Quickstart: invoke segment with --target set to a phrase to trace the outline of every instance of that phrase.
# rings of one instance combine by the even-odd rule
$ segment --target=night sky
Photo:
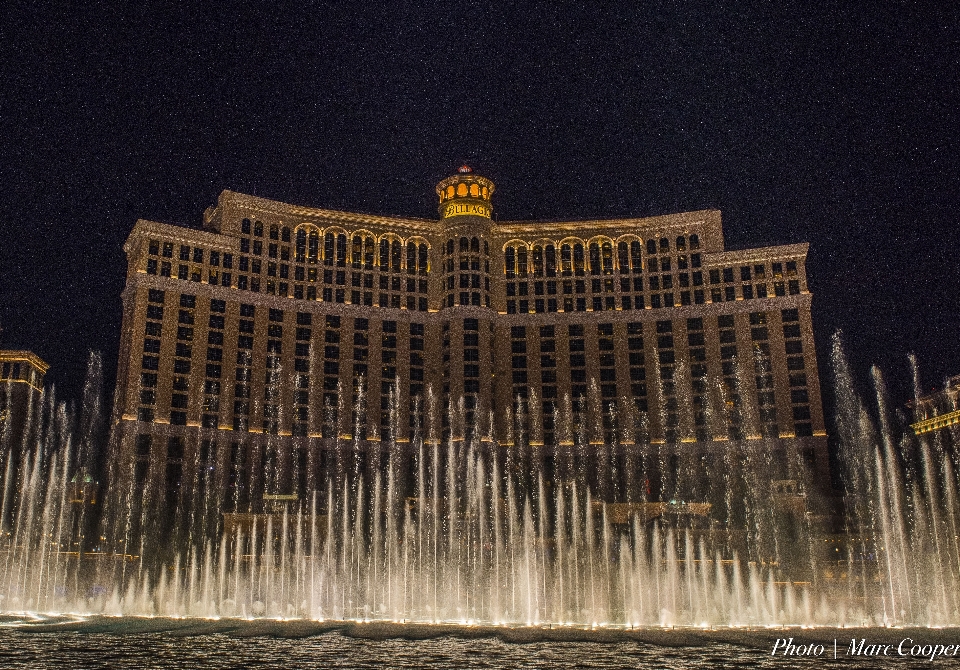
[[[960,371],[958,262],[960,193],[960,14],[956,3],[758,2],[720,8],[721,3],[625,2],[583,7],[523,2],[508,10],[478,2],[299,4],[295,14],[262,2],[259,14],[209,2],[210,10],[175,13],[158,7],[61,9],[9,2],[0,21],[0,346],[32,349],[49,362],[59,396],[79,397],[88,350],[102,350],[109,381],[115,377],[126,261],[121,247],[137,218],[194,226],[224,188],[290,203],[368,213],[437,218],[434,184],[464,162],[497,183],[496,217],[503,220],[637,217],[711,208],[721,209],[728,249],[810,241],[808,265],[822,375],[827,373],[830,335],[841,328],[855,368],[865,379],[872,362],[885,369],[897,402],[909,396],[906,353],[918,354],[926,388]]]

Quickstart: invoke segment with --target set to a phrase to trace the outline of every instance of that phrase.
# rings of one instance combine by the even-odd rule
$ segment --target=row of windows
[[[614,270],[614,256],[616,255],[617,269],[620,273],[643,272],[643,243],[639,240],[617,242],[614,255],[614,242],[608,238],[586,243],[581,241],[543,244],[536,243],[510,242],[505,249],[505,269],[507,277],[527,276],[528,272],[534,276],[556,276],[558,272],[566,277],[572,274],[583,275],[588,268],[591,275],[612,274]],[[662,238],[658,242],[655,238],[647,241],[647,254],[652,255],[671,252],[670,239]],[[676,238],[675,250],[683,252],[687,251],[687,237],[681,236]],[[688,242],[691,250],[699,250],[700,244],[698,235],[691,235]],[[700,266],[700,254],[694,254],[692,260],[694,268]],[[655,258],[652,267],[656,268]]]
[[[442,248],[444,255],[453,255],[456,247],[460,254],[472,253],[479,254],[481,245],[478,237],[474,236],[473,238],[460,237],[457,246],[453,239],[449,239]],[[485,239],[483,242],[483,254],[489,257],[489,244]]]
[[[233,262],[233,254],[229,252],[222,252],[218,250],[210,250],[208,256],[202,247],[193,247],[181,244],[178,248],[178,259],[182,261],[203,264],[206,257],[210,266],[220,267],[222,258],[222,266],[228,269],[232,268]],[[173,242],[161,242],[152,238],[148,243],[148,255],[153,256],[158,256],[172,259],[174,256],[175,246]]]
[[[613,293],[607,296],[579,297],[560,298],[523,299],[523,296],[555,295],[561,287],[564,295],[585,294],[587,286],[584,280],[558,282],[506,283],[507,313],[591,311],[644,309],[647,302],[651,308],[672,307],[680,305],[706,304],[708,295],[704,289],[684,290],[677,291],[669,290],[662,293],[644,293],[645,286],[641,278],[622,278],[618,284],[611,279],[603,280],[597,279],[591,280],[591,293]],[[767,284],[741,285],[739,293],[736,286],[712,287],[709,293],[709,302],[715,303],[738,300],[738,296],[743,299],[764,299],[769,296]],[[800,294],[799,279],[786,282],[773,282],[773,295],[780,297]],[[647,287],[650,292],[673,288],[672,276],[666,275],[649,277]],[[689,285],[689,276],[682,273],[679,277],[681,288]],[[702,285],[702,275],[693,272],[694,285]],[[634,295],[622,295],[632,290],[638,293]],[[515,296],[520,296],[521,300],[511,300]]]
[[[428,275],[429,269],[429,248],[426,242],[409,241],[405,244],[399,239],[382,238],[377,244],[373,236],[354,235],[348,247],[348,238],[346,234],[326,233],[323,237],[323,252],[321,257],[319,230],[315,228],[308,229],[301,227],[296,231],[295,262],[300,263],[316,264],[322,260],[323,264],[344,267],[349,263],[352,267],[371,270],[377,267],[382,272],[406,272],[410,274]]]
[[[441,202],[456,197],[464,197],[468,195],[475,198],[479,197],[488,200],[492,192],[486,186],[482,186],[476,183],[472,183],[468,186],[465,182],[461,182],[454,187],[454,185],[448,185],[445,190],[441,193]]]
[[[399,240],[381,240],[379,247],[379,263],[375,266],[374,242],[372,237],[354,236],[348,259],[347,236],[328,233],[325,239],[323,262],[327,265],[346,266],[349,260],[353,268],[378,269],[384,272],[401,272],[428,275],[428,247],[426,243],[407,242],[405,255],[404,246]],[[201,265],[206,261],[211,268],[234,269],[234,254],[180,244],[178,258],[185,263],[178,266],[178,277],[182,279],[202,274],[202,267],[189,267],[186,263]],[[317,263],[320,259],[319,236],[315,231],[308,236],[303,229],[298,230],[295,261],[299,263]],[[148,255],[164,258],[174,258],[175,244],[152,239],[148,243]],[[147,273],[168,276],[172,275],[172,261],[159,261],[155,258],[147,258]],[[237,270],[259,274],[264,269],[261,259],[240,256]],[[263,255],[264,247],[262,241],[244,238],[240,240],[240,254]],[[270,243],[266,247],[269,258],[290,262],[290,247]],[[268,260],[266,266],[267,276],[289,277],[289,265]]]
[[[757,279],[767,279],[766,265],[756,264],[752,266],[743,266],[739,268],[739,282],[747,282]],[[771,277],[776,279],[781,278],[785,275],[790,276],[797,276],[797,261],[789,261],[785,263],[779,262],[771,263]],[[716,284],[721,283],[721,276],[723,283],[731,283],[735,281],[735,268],[729,267],[720,269],[711,269],[709,273],[710,284]]]
[[[0,380],[8,381],[12,380],[27,381],[39,387],[41,375],[33,366],[25,362],[4,362],[0,371]]]

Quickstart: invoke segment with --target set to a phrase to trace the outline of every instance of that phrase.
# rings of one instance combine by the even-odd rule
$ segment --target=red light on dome
[[[464,163],[458,170],[459,173],[471,173],[472,169]]]

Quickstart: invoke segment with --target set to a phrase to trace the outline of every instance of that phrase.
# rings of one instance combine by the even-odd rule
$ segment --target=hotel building
[[[301,207],[225,190],[197,228],[139,220],[124,246],[128,263],[114,420],[115,445],[138,486],[155,480],[171,501],[198,486],[203,462],[217,463],[220,471],[209,481],[240,507],[256,510],[261,500],[300,499],[314,487],[346,444],[355,454],[405,450],[426,443],[493,449],[525,449],[552,464],[551,453],[569,448],[587,460],[600,447],[625,470],[650,466],[628,456],[637,451],[700,455],[705,474],[736,445],[763,445],[776,480],[798,479],[798,463],[823,482],[829,470],[805,264],[807,244],[726,251],[719,211],[701,211],[635,219],[543,222],[493,220],[494,183],[464,167],[437,185],[440,219],[397,218]],[[650,474],[627,477],[608,495],[625,500],[669,495],[650,486]]]

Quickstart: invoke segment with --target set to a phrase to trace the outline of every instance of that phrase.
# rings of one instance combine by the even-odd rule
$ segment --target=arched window
[[[334,261],[335,237],[333,233],[328,232],[325,236],[324,241],[324,263],[327,265],[333,265]]]
[[[417,248],[415,242],[407,242],[407,257],[406,261],[408,274],[416,274],[417,252]]]
[[[626,242],[618,242],[618,272],[625,273],[629,272],[629,247]]]
[[[534,245],[532,252],[533,275],[536,277],[542,277],[544,272],[543,257],[543,247],[539,245]]]
[[[468,252],[469,248],[469,240],[465,237],[461,237],[459,241],[459,250],[461,253]]]
[[[517,250],[517,273],[519,277],[527,277],[527,251],[526,247],[519,247]]]
[[[686,241],[684,236],[678,236],[676,239],[676,247],[677,251],[686,251]]]
[[[312,230],[309,235],[309,242],[308,255],[310,263],[315,264],[319,261],[319,234],[317,230]]]
[[[425,243],[421,243],[419,246],[418,270],[420,275],[427,275],[428,271],[428,248]]]
[[[545,257],[546,273],[547,277],[556,277],[556,250],[554,245],[550,244],[545,247]]]
[[[345,234],[342,233],[337,236],[336,265],[342,267],[346,265],[347,247],[347,238]]]
[[[483,245],[484,251],[484,255],[489,256],[489,243],[485,240]]]
[[[573,251],[574,271],[576,275],[581,276],[584,274],[585,267],[584,246],[580,243],[575,243],[574,246]]]
[[[669,241],[667,238],[661,238],[659,242],[660,252],[661,253],[669,252],[670,248]]]
[[[254,235],[258,237],[263,237],[263,224],[259,221],[254,221]]]
[[[471,252],[479,253],[480,249],[479,240],[476,236],[471,239],[470,248]]]
[[[654,256],[657,252],[656,239],[650,239],[647,243],[647,253]]]
[[[281,240],[284,242],[291,242],[291,229],[285,225],[281,230]]]
[[[368,270],[373,270],[375,249],[374,241],[372,237],[366,237],[364,241],[364,268]]]
[[[516,266],[516,251],[514,247],[508,247],[505,251],[505,272],[507,278],[514,278]]]
[[[454,239],[449,239],[446,246],[447,251],[445,252],[449,255],[452,255],[454,252]]]
[[[305,262],[307,241],[306,231],[302,228],[297,230],[295,248],[295,262],[301,263]]]
[[[611,242],[603,242],[601,249],[602,269],[604,275],[613,274],[613,250]]]
[[[391,270],[397,272],[401,271],[402,257],[402,243],[398,240],[394,240],[391,245]]]
[[[631,262],[632,268],[635,273],[642,271],[642,242],[634,240],[636,241],[631,242]]]
[[[561,247],[561,271],[563,276],[570,276],[572,273],[573,264],[572,263],[572,247],[568,244],[563,244]]]
[[[389,267],[389,254],[390,244],[387,239],[381,239],[379,249],[379,264],[382,272],[388,271]]]
[[[352,266],[355,268],[360,268],[362,261],[362,238],[358,235],[354,235],[352,241]]]
[[[600,275],[600,249],[598,244],[594,242],[589,244],[589,257],[590,273],[593,275]]]
[[[275,224],[271,224],[269,231],[269,235],[270,239],[275,240],[279,240],[279,226]]]
[[[700,248],[700,243],[699,238],[697,234],[694,234],[689,236],[690,248],[692,250],[696,250]]]

